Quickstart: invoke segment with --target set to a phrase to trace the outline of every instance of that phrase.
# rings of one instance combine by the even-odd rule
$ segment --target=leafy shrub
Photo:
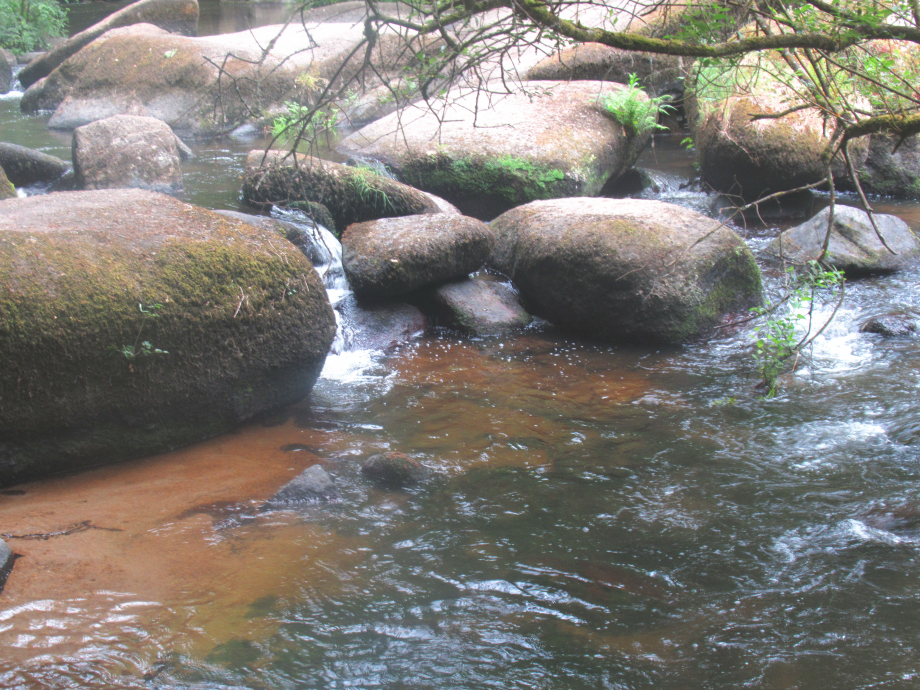
[[[648,98],[639,85],[639,80],[634,73],[629,75],[629,84],[624,88],[614,93],[607,95],[603,103],[605,109],[631,134],[640,135],[653,130],[667,128],[658,124],[658,114],[672,112],[675,108],[665,103],[667,96]]]
[[[16,53],[20,53],[48,47],[50,38],[66,35],[67,10],[54,0],[0,0],[0,47],[8,49]]]

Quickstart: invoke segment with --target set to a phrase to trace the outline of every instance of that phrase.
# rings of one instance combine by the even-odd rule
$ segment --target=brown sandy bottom
[[[180,450],[129,463],[17,486],[0,494],[0,532],[19,557],[0,597],[0,685],[10,687],[146,686],[143,677],[153,675],[172,654],[200,660],[234,640],[265,641],[275,633],[284,618],[273,613],[308,597],[346,598],[349,591],[366,591],[372,587],[349,576],[372,553],[368,538],[343,534],[316,522],[318,513],[259,512],[257,507],[306,467],[320,461],[335,475],[335,462],[358,462],[365,455],[385,449],[408,452],[448,477],[478,466],[548,466],[571,439],[570,416],[588,417],[643,396],[649,383],[642,375],[605,371],[611,364],[583,355],[567,360],[552,356],[553,343],[521,337],[510,350],[486,351],[475,345],[440,340],[424,341],[391,359],[391,392],[357,410],[334,411],[334,417],[356,416],[355,424],[316,424],[323,429],[310,428],[313,412],[309,400],[292,409],[289,420],[278,426],[249,425],[236,432]],[[371,490],[370,502],[401,502],[402,495]],[[384,430],[361,436],[361,418]],[[533,349],[539,352],[524,362],[506,356]]]

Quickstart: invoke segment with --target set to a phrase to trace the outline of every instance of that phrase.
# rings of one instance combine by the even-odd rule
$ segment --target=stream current
[[[0,533],[20,556],[0,597],[0,688],[459,688],[838,689],[920,687],[920,456],[916,448],[920,339],[888,339],[858,332],[867,316],[892,311],[919,312],[918,270],[849,282],[842,309],[771,400],[758,398],[752,352],[753,324],[723,330],[716,338],[669,349],[614,347],[578,340],[541,323],[513,337],[474,339],[441,332],[414,339],[391,353],[345,350],[332,354],[310,398],[275,417],[176,452],[0,491]],[[185,200],[209,208],[236,209],[244,153],[265,143],[257,140],[200,142],[185,169]],[[679,188],[692,174],[689,155],[664,137],[637,164],[651,171],[659,191],[642,194],[709,212],[712,197]],[[296,511],[261,513],[256,509],[283,484],[314,463],[321,463],[339,487],[342,501]],[[358,470],[363,457],[386,450],[406,452],[433,470],[433,479],[408,492],[386,492],[369,485]],[[46,130],[47,117],[21,115],[16,93],[0,99],[0,138],[69,158],[70,135]],[[737,228],[757,252],[779,229],[768,222]],[[920,230],[917,205],[879,203],[880,210],[896,213]],[[778,291],[781,275],[765,269],[768,292]]]

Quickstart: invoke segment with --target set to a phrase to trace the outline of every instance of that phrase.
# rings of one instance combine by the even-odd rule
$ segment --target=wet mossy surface
[[[46,228],[48,213],[28,214],[35,204],[28,199],[7,201],[7,222],[0,223],[0,347],[5,362],[0,378],[0,483],[163,450],[216,434],[262,411],[301,399],[314,383],[334,334],[334,318],[323,288],[312,267],[296,249],[277,236],[159,195],[134,190],[58,194],[59,229]],[[68,221],[67,202],[77,208]]]

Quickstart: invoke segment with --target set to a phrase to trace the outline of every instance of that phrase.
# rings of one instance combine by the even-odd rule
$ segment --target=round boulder
[[[162,195],[140,190],[98,190],[0,201],[0,352],[5,363],[0,373],[0,484],[163,451],[212,436],[265,411],[298,401],[307,395],[318,376],[335,333],[335,320],[326,293],[308,259],[280,236]]]
[[[154,118],[123,115],[117,115],[76,128],[73,137],[73,157],[75,189],[137,188],[173,194],[181,190],[182,172],[176,136],[168,125]]]
[[[875,228],[864,210],[852,207],[837,205],[834,212],[834,220],[827,252],[821,259],[822,251],[828,230],[830,209],[826,208],[809,220],[779,235],[766,250],[774,258],[801,265],[820,258],[823,263],[843,271],[850,277],[877,272],[894,272],[916,263],[920,257],[920,241],[903,220],[889,214],[874,214]]]
[[[752,307],[761,301],[761,275],[751,252],[737,235],[722,224],[688,209],[659,201],[595,198],[539,201],[508,211],[490,224],[496,236],[496,248],[490,263],[513,280],[527,308],[557,325],[586,336],[610,342],[679,343],[695,337],[716,325],[724,314]]]
[[[494,238],[490,227],[472,217],[441,214],[387,218],[349,226],[342,238],[343,262],[346,275],[358,297],[373,299],[388,298],[404,295],[424,286],[442,282],[466,275],[482,266],[492,250]]]

